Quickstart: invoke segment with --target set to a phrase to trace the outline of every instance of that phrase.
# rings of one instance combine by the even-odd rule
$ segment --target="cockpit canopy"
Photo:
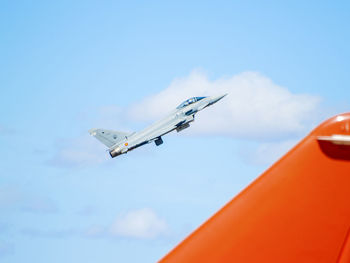
[[[182,103],[176,108],[179,109],[180,109],[185,107],[193,103],[203,99],[207,97],[193,97],[189,99],[188,99]]]

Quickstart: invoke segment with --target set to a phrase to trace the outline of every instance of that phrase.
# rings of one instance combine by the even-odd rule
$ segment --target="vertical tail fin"
[[[121,132],[117,131],[102,129],[98,129],[94,128],[89,130],[90,135],[94,136],[95,138],[105,145],[110,148],[111,147],[117,143],[125,139],[130,133]]]
[[[332,118],[322,124],[313,131],[289,152],[196,230],[160,261],[161,263],[180,262],[184,263],[195,262],[306,262],[328,263],[339,262],[350,262],[350,239],[349,235],[350,223],[350,112]]]

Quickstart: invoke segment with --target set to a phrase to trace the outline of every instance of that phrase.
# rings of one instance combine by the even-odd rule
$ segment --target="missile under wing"
[[[191,122],[193,122],[196,113],[222,99],[226,94],[225,95],[206,97],[193,97],[180,104],[176,109],[171,112],[164,118],[141,131],[132,133],[128,133],[103,129],[98,129],[96,128],[89,130],[89,133],[109,148],[109,152],[112,158],[125,153],[143,145],[154,141],[157,146],[161,145],[163,143],[162,136],[170,132],[175,130],[178,132],[189,127]]]

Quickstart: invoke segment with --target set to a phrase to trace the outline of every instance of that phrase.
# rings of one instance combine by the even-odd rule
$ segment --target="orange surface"
[[[317,141],[317,136],[329,136],[335,134],[350,135],[350,112],[332,118],[322,124],[313,131],[289,152],[182,242],[159,262],[166,263],[175,262],[179,263],[192,262],[300,262],[327,262],[350,263],[350,145],[335,145],[329,142],[321,142]]]

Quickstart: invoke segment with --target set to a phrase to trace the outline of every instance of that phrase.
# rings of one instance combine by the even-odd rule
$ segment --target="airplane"
[[[102,143],[108,147],[110,156],[113,158],[146,144],[150,143],[154,141],[157,147],[163,143],[162,136],[175,130],[179,132],[189,127],[190,123],[194,121],[196,113],[217,102],[228,94],[218,96],[200,97],[193,97],[184,101],[164,118],[141,131],[132,133],[128,133],[103,129],[95,128],[89,130],[89,133]]]
[[[185,263],[228,262],[245,263],[249,262],[318,263],[350,263],[350,112],[332,117],[318,126],[279,160],[219,210],[159,261],[159,263]],[[236,176],[236,168],[232,167],[231,175]]]

